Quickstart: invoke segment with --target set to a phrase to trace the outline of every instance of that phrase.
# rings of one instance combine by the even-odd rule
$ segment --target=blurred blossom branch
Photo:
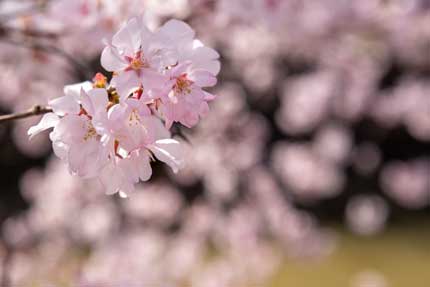
[[[50,0],[42,0],[40,1],[35,1],[35,3],[31,3],[27,6],[23,8],[13,11],[5,13],[0,13],[0,22],[6,22],[10,20],[15,19],[19,17],[30,15],[36,12],[38,12],[44,9]],[[0,0],[0,4],[2,1],[4,0]]]
[[[0,115],[0,123],[6,122],[14,120],[21,119],[34,116],[45,114],[53,111],[51,110],[53,109],[43,106],[37,105],[35,106],[29,110],[24,112],[8,114],[4,115]]]
[[[11,34],[19,34],[25,36],[39,38],[51,39],[55,39],[59,37],[60,36],[56,33],[44,31],[39,30],[30,28],[20,29],[20,28],[5,26],[1,26],[0,24],[0,34],[1,36],[5,35],[9,36]]]
[[[31,42],[19,41],[13,39],[7,38],[0,38],[0,41],[9,44],[23,47],[37,50],[49,53],[49,52],[53,53],[62,57],[70,63],[72,64],[78,74],[84,78],[89,78],[93,73],[92,69],[86,64],[82,62],[77,60],[72,56],[65,51],[53,45],[43,44],[35,42]]]

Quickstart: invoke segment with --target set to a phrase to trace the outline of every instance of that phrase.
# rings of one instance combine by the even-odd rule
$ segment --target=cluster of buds
[[[194,31],[184,22],[171,19],[156,31],[147,30],[141,18],[136,17],[128,21],[114,36],[111,42],[107,43],[101,55],[101,65],[113,75],[110,84],[104,75],[98,73],[92,81],[66,86],[62,97],[51,100],[48,104],[54,112],[45,114],[39,123],[28,130],[30,138],[42,131],[53,128],[50,136],[55,154],[67,164],[71,173],[84,178],[98,178],[108,194],[119,192],[122,197],[134,190],[134,185],[141,180],[146,181],[152,176],[151,161],[157,159],[169,165],[175,173],[180,169],[184,162],[182,149],[179,141],[172,138],[169,131],[173,123],[177,122],[189,128],[197,124],[200,118],[208,112],[208,102],[216,97],[202,89],[216,84],[216,76],[220,69],[219,54],[196,39]]]

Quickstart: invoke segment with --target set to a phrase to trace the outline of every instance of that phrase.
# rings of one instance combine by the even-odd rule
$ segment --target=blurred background
[[[47,134],[28,140],[27,129],[41,118],[35,117],[0,125],[0,277],[2,286],[161,286],[231,287],[250,286],[429,287],[430,281],[430,0],[323,0],[72,0],[0,0],[0,112],[5,113],[24,110],[62,95],[62,86],[91,78],[101,69],[99,59],[104,39],[109,39],[125,20],[136,15],[144,15],[148,25],[154,29],[170,18],[182,19],[191,25],[202,42],[220,51],[222,64],[218,85],[212,91],[219,96],[211,105],[211,112],[195,129],[181,131],[189,141],[186,168],[176,175],[156,164],[153,178],[128,199],[105,195],[98,183],[70,176],[65,167],[52,153]]]

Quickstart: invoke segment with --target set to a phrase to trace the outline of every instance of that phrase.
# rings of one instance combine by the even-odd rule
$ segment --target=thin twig
[[[8,114],[6,115],[0,115],[0,123],[2,123],[14,120],[26,118],[28,117],[40,115],[52,112],[52,109],[47,107],[39,106],[41,105],[37,105],[25,112]]]

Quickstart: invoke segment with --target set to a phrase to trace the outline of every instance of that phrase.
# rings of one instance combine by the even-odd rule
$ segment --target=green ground
[[[307,261],[287,260],[279,272],[275,277],[270,287],[357,287],[352,283],[359,274],[366,271],[373,271],[384,277],[386,283],[385,287],[430,287],[430,222],[418,225],[399,228],[391,228],[380,235],[370,238],[357,237],[345,232],[338,234],[338,245],[333,254],[323,260],[311,262]],[[381,287],[368,284],[359,287]]]

